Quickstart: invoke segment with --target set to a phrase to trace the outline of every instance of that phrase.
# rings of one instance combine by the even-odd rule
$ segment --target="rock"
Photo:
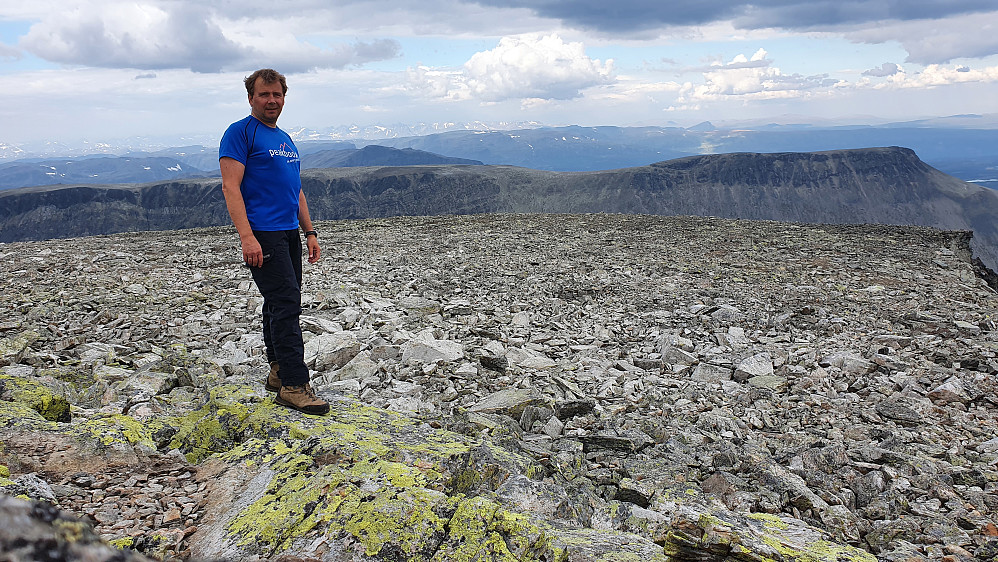
[[[556,367],[557,363],[542,353],[537,351],[521,348],[510,348],[506,354],[506,359],[513,365],[522,369],[546,369]]]
[[[0,528],[0,549],[5,559],[13,561],[44,560],[83,560],[95,562],[145,562],[154,560],[132,551],[116,548],[103,541],[84,520],[41,501],[25,501],[0,495],[0,518],[5,522]]]
[[[640,482],[629,478],[624,478],[618,484],[618,490],[614,499],[625,502],[632,503],[643,508],[647,508],[655,494],[655,489],[650,486],[644,485]]]
[[[0,338],[0,366],[14,364],[20,361],[31,344],[40,337],[35,331],[26,331],[12,337],[8,337]]]
[[[773,375],[774,371],[772,359],[769,354],[764,353],[757,354],[742,360],[735,369],[731,380],[743,383],[753,377],[769,377]]]
[[[788,387],[788,381],[783,377],[772,375],[768,376],[754,376],[746,381],[750,386],[774,391],[775,392],[782,392]]]
[[[546,518],[569,520],[576,520],[579,515],[568,493],[561,487],[550,483],[534,481],[522,475],[507,479],[495,492],[499,501],[506,505],[514,506],[520,511],[531,513]]]
[[[524,389],[506,389],[489,395],[469,408],[470,411],[478,413],[501,413],[518,420],[527,406],[543,406],[549,404],[549,400],[533,391]]]
[[[331,374],[336,380],[357,379],[367,379],[376,376],[380,369],[379,364],[371,360],[371,353],[367,351],[361,351],[348,362],[340,368]]]
[[[558,417],[552,416],[544,426],[542,432],[552,438],[557,438],[562,435],[565,425]]]
[[[947,381],[931,390],[928,395],[934,402],[949,403],[955,402],[966,403],[970,400],[963,385],[961,380],[957,377],[951,377]]]
[[[822,357],[819,361],[820,365],[826,367],[832,366],[837,367],[845,372],[858,375],[870,373],[876,369],[876,364],[853,352],[835,352]]]
[[[695,369],[692,376],[696,380],[704,382],[711,382],[716,383],[732,379],[732,369],[723,366],[706,363],[699,363]]]
[[[305,356],[306,362],[310,368],[316,371],[323,371],[340,368],[345,365],[361,351],[361,344],[357,341],[356,336],[348,332],[338,332],[333,334],[326,333],[320,334],[306,343],[305,350]]]
[[[45,419],[50,421],[67,422],[72,420],[71,406],[64,396],[58,394],[50,388],[33,380],[7,375],[0,375],[0,400],[4,400],[22,403],[37,412]]]
[[[464,347],[460,342],[448,340],[424,339],[417,339],[409,342],[402,347],[402,362],[407,363],[431,364],[440,362],[444,363],[458,361],[464,357]]]

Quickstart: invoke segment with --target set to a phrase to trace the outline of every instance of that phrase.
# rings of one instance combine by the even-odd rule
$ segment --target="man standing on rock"
[[[309,372],[304,362],[304,348],[299,319],[301,313],[302,247],[298,227],[304,229],[309,263],[316,263],[320,257],[320,249],[301,187],[299,154],[290,136],[276,125],[284,104],[287,88],[285,76],[271,69],[260,69],[244,79],[252,114],[229,126],[220,142],[219,159],[223,192],[229,214],[240,238],[243,257],[263,298],[263,332],[270,372],[265,384],[267,390],[277,392],[275,403],[311,414],[323,415],[329,412],[329,404],[317,396],[310,385]]]

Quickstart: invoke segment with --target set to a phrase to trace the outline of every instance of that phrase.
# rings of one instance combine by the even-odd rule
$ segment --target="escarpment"
[[[744,153],[695,156],[638,167],[594,172],[551,172],[504,166],[447,165],[312,169],[303,171],[303,186],[314,218],[328,220],[487,213],[622,213],[679,216],[683,215],[833,224],[908,224],[974,232],[973,250],[987,267],[998,268],[998,192],[953,178],[925,164],[909,149],[890,147],[807,153]],[[138,185],[64,186],[0,191],[0,241],[9,241],[95,235],[126,231],[163,230],[223,225],[229,222],[218,180],[191,179]]]

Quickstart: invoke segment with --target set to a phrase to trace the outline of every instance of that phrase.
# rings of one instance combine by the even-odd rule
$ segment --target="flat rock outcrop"
[[[0,311],[0,512],[12,516],[48,505],[81,518],[82,529],[129,555],[164,560],[611,560],[993,560],[998,554],[998,358],[998,294],[974,273],[967,233],[912,227],[814,225],[708,218],[601,215],[483,215],[320,222],[324,260],[306,268],[303,325],[312,383],[334,406],[328,417],[309,417],[277,406],[262,386],[267,369],[258,332],[260,299],[238,257],[237,238],[229,227],[0,244],[5,295]],[[27,521],[44,533],[45,517]]]

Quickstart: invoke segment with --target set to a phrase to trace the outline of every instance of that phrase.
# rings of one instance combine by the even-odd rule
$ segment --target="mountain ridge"
[[[631,126],[545,126],[538,124],[472,124],[466,127],[455,124],[439,127],[391,127],[323,129],[294,128],[290,131],[303,156],[322,150],[379,146],[418,149],[453,158],[475,159],[485,164],[508,165],[558,171],[588,171],[624,168],[693,155],[744,152],[768,153],[825,151],[846,148],[868,148],[899,145],[914,149],[924,161],[948,174],[989,187],[998,186],[998,114],[990,115],[955,116],[923,120],[869,124],[814,123],[791,115],[777,121],[706,122],[687,128],[674,124]],[[91,146],[90,151],[103,156],[124,151],[125,155],[173,157],[187,166],[217,174],[217,140],[205,139],[202,145],[191,145],[187,138],[183,147],[139,149],[149,144],[135,139],[123,148],[104,143]],[[41,147],[35,155],[29,149],[0,144],[0,162],[13,161],[64,159],[74,150],[59,144]],[[130,181],[149,181],[146,177]],[[865,121],[878,121],[867,116]]]
[[[642,166],[595,172],[555,172],[507,166],[448,165],[312,169],[302,172],[302,181],[314,220],[356,219],[392,216],[500,213],[610,213],[711,216],[807,223],[863,223],[908,224],[974,232],[973,248],[980,259],[993,270],[998,262],[998,193],[944,174],[921,161],[910,148],[890,147],[805,153],[746,153],[694,156]],[[81,236],[140,230],[165,230],[229,224],[218,180],[207,178],[124,186],[42,187],[0,192],[0,241]]]

